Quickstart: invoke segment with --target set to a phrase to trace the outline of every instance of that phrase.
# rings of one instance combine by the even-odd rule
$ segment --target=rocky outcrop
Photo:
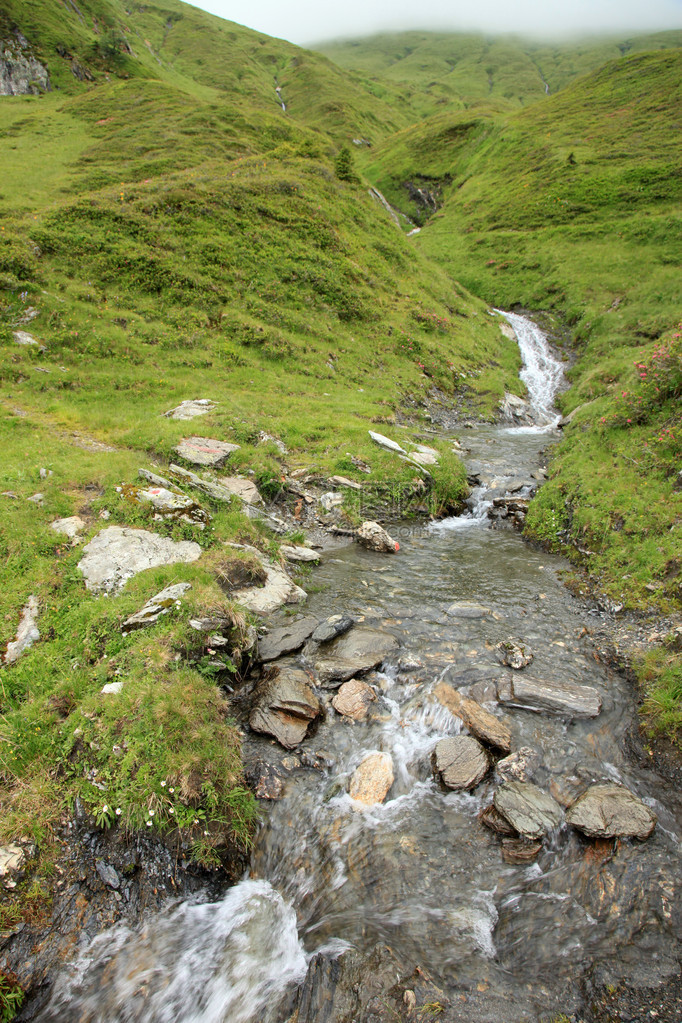
[[[37,596],[31,595],[24,608],[15,639],[8,644],[1,663],[5,665],[10,665],[17,661],[20,656],[36,642],[40,639],[40,633],[36,623],[39,607]]]
[[[175,477],[205,493],[216,501],[228,503],[232,501],[233,495],[239,498],[247,505],[254,505],[262,503],[260,495],[254,483],[243,477],[221,477],[218,481],[205,478],[172,463],[168,468]]]
[[[592,785],[571,807],[566,814],[566,821],[589,837],[600,838],[630,837],[645,840],[653,831],[657,822],[657,816],[636,795],[626,788],[615,784]]]
[[[257,614],[269,614],[283,605],[301,602],[307,598],[305,591],[296,585],[283,569],[266,558],[260,551],[250,546],[228,545],[235,549],[244,551],[258,561],[262,567],[262,585],[238,587],[233,588],[234,597],[243,606]]]
[[[15,33],[15,39],[0,42],[0,96],[8,96],[37,94],[50,90],[49,75],[47,69],[30,53],[27,40],[19,33]]]
[[[475,701],[464,696],[447,683],[441,682],[434,688],[434,695],[442,705],[446,707],[452,714],[460,719],[471,734],[480,741],[508,753],[511,748],[511,732],[506,725]]]
[[[595,688],[567,682],[546,681],[525,676],[514,675],[498,682],[498,698],[502,703],[539,712],[547,712],[572,718],[588,718],[598,716],[601,710],[601,697]]]
[[[487,754],[478,741],[470,736],[459,735],[450,738],[442,739],[437,743],[432,758],[432,764],[434,771],[447,788],[455,790],[469,790],[475,787],[489,771],[490,763]]]
[[[311,687],[308,676],[302,671],[291,668],[285,668],[265,677],[256,688],[249,720],[250,727],[255,731],[273,736],[285,748],[292,749],[301,743],[306,736],[310,724],[319,714],[321,709],[320,704]]]
[[[497,789],[494,796],[494,807],[520,835],[530,840],[536,840],[558,827],[562,821],[563,813],[561,808],[548,792],[531,783],[519,782],[506,782]]]
[[[376,694],[372,688],[360,679],[351,679],[341,685],[338,691],[331,701],[334,709],[340,714],[356,721],[360,721],[366,718],[369,707],[376,699]]]
[[[198,526],[203,529],[209,520],[209,516],[194,499],[180,493],[158,486],[153,486],[146,489],[135,490],[135,498],[142,502],[151,504],[154,510],[154,520],[175,520]]]
[[[180,405],[170,410],[163,414],[165,417],[178,420],[189,420],[208,413],[215,407],[217,403],[208,399],[193,399],[183,401]]]
[[[390,789],[394,779],[394,774],[392,758],[388,753],[380,752],[374,752],[365,757],[355,771],[350,781],[349,788],[349,794],[355,801],[365,805],[375,805],[383,802]]]
[[[123,634],[154,624],[164,615],[181,606],[181,598],[191,587],[191,583],[183,582],[169,586],[155,595],[138,611],[126,619],[122,626]]]
[[[196,561],[202,554],[200,546],[192,541],[174,541],[145,530],[126,527],[112,526],[101,531],[83,550],[83,557],[77,566],[84,577],[86,589],[96,593],[102,592],[111,593],[120,590],[130,578],[146,569],[163,565]]]
[[[363,674],[380,666],[389,655],[398,649],[398,641],[391,634],[368,628],[356,628],[347,634],[333,641],[320,657],[314,662],[314,669],[321,685],[330,688],[336,688],[340,683],[348,680],[356,675]]]
[[[77,540],[80,534],[85,528],[86,524],[83,519],[78,516],[72,516],[64,518],[58,519],[50,524],[53,531],[64,535],[73,541]]]

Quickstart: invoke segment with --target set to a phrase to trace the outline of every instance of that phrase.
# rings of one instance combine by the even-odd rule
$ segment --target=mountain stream
[[[574,599],[560,581],[565,562],[529,546],[515,530],[491,528],[487,512],[494,494],[527,493],[542,450],[555,441],[558,416],[552,404],[563,375],[540,330],[524,317],[504,313],[519,339],[534,425],[482,427],[458,432],[479,481],[465,515],[424,526],[398,524],[391,530],[402,546],[396,557],[374,554],[352,544],[325,552],[306,611],[321,618],[341,611],[398,638],[401,648],[377,671],[366,677],[378,695],[363,723],[340,718],[328,705],[323,723],[305,744],[332,767],[291,772],[283,798],[269,806],[253,850],[249,875],[216,903],[187,902],[150,918],[138,932],[119,926],[95,939],[57,982],[51,1002],[40,1019],[149,1023],[271,1023],[289,1018],[311,962],[334,962],[350,948],[368,956],[379,943],[390,947],[400,975],[426,977],[440,995],[427,1003],[440,1019],[516,1023],[577,1007],[579,981],[591,971],[615,983],[643,972],[663,979],[674,969],[675,927],[680,925],[678,798],[655,773],[634,767],[624,752],[636,715],[630,684],[599,659],[591,633],[600,626],[599,613]],[[510,724],[514,748],[533,747],[541,761],[533,779],[566,806],[592,782],[623,782],[657,812],[658,826],[648,841],[593,842],[564,824],[550,835],[534,863],[511,864],[502,857],[499,839],[477,817],[490,802],[496,783],[492,772],[471,792],[445,791],[434,779],[429,759],[439,739],[459,732],[461,724],[432,694],[441,680],[474,697]],[[603,703],[598,718],[574,719],[497,704],[495,682],[502,671],[494,647],[511,636],[533,647],[533,676],[595,687]],[[395,779],[384,803],[359,809],[347,792],[349,777],[369,750],[390,753]],[[336,1020],[313,994],[299,1011],[299,1023]],[[396,1016],[350,1014],[347,1019],[431,1019],[406,1000]],[[478,617],[451,611],[454,602],[462,608],[480,606]]]

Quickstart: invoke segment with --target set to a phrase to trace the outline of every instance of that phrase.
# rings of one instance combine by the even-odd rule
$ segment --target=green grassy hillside
[[[340,66],[363,77],[366,87],[380,97],[393,92],[415,116],[423,116],[444,110],[478,108],[490,104],[511,109],[530,104],[562,89],[578,77],[600,67],[612,59],[638,52],[682,47],[682,32],[672,31],[631,38],[588,39],[581,42],[561,44],[535,43],[512,36],[494,37],[477,34],[406,31],[323,44],[317,48]]]
[[[408,499],[415,493],[415,469],[371,444],[367,429],[393,423],[406,398],[419,399],[435,387],[469,397],[473,407],[490,416],[505,389],[517,387],[518,353],[477,300],[412,245],[338,155],[347,131],[392,131],[396,122],[328,61],[175,3],[126,10],[114,0],[86,0],[56,13],[51,3],[10,4],[3,13],[5,33],[19,29],[51,74],[52,92],[0,99],[0,131],[4,146],[0,195],[0,534],[0,651],[12,640],[29,595],[38,598],[41,642],[0,677],[0,841],[28,835],[38,844],[44,878],[50,871],[52,829],[77,795],[100,823],[183,834],[201,863],[215,864],[225,843],[247,842],[254,823],[255,801],[243,787],[237,734],[198,635],[179,614],[150,629],[122,636],[120,624],[153,593],[179,578],[193,583],[186,610],[193,617],[218,611],[234,621],[235,642],[241,641],[245,620],[218,585],[218,569],[225,540],[248,541],[276,558],[278,543],[236,507],[202,501],[213,518],[203,534],[187,523],[159,524],[134,498],[139,466],[166,469],[178,440],[198,428],[162,415],[185,398],[204,397],[219,403],[199,432],[241,444],[229,467],[252,476],[266,498],[278,495],[283,473],[307,465],[323,480],[334,471],[362,479],[369,497]],[[85,542],[102,528],[104,511],[110,524],[147,526],[176,538],[197,539],[205,553],[197,564],[145,573],[114,598],[90,597],[76,568],[81,553],[49,528],[53,519],[78,513],[86,521]],[[446,447],[430,495],[434,509],[460,499],[466,487],[464,468]],[[103,684],[124,675],[126,688],[114,701],[100,694]],[[258,443],[261,430],[286,443],[285,461],[275,445]],[[13,335],[27,330],[38,344],[21,347]],[[359,473],[350,455],[367,461],[372,477]],[[276,79],[290,108],[277,107]]]
[[[442,180],[444,204],[418,236],[418,246],[490,303],[548,311],[570,327],[576,361],[569,374],[572,386],[562,399],[565,413],[576,413],[553,462],[552,478],[532,506],[527,534],[570,552],[614,602],[632,608],[657,608],[674,616],[680,608],[681,436],[682,359],[680,298],[682,163],[679,115],[682,106],[682,52],[663,51],[627,56],[582,79],[559,94],[517,114],[500,117],[443,114],[398,134],[369,156],[368,175],[406,212],[415,213],[403,182],[420,177]],[[666,718],[679,720],[679,683],[664,698]]]

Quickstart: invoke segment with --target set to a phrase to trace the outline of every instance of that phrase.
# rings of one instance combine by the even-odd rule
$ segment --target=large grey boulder
[[[31,595],[28,600],[23,610],[15,639],[8,644],[2,660],[3,664],[8,665],[12,664],[41,637],[36,623],[39,607],[37,596]]]
[[[460,735],[439,740],[432,756],[432,767],[446,787],[455,790],[469,790],[474,788],[483,778],[489,770],[490,762],[485,751],[478,741],[471,736]]]
[[[475,701],[464,696],[447,683],[441,682],[434,688],[434,695],[443,706],[462,721],[470,733],[482,742],[508,753],[511,748],[511,732],[505,724]]]
[[[170,586],[161,591],[148,600],[142,608],[126,619],[122,626],[122,630],[124,634],[156,623],[160,617],[179,607],[181,603],[182,596],[191,588],[191,584],[187,582],[182,582]]]
[[[321,559],[319,553],[309,548],[297,545],[285,545],[283,544],[280,549],[281,552],[288,561],[299,562],[317,562]]]
[[[389,753],[381,752],[373,752],[364,758],[351,777],[349,788],[349,794],[355,801],[366,806],[379,804],[383,802],[394,781],[394,772],[392,759]]]
[[[83,557],[77,566],[84,577],[86,588],[91,591],[112,593],[121,589],[131,577],[149,568],[169,564],[194,562],[201,556],[202,551],[199,545],[190,541],[174,541],[145,530],[128,527],[111,526],[98,533],[83,550]]]
[[[306,617],[289,623],[284,626],[273,629],[259,641],[259,659],[263,662],[273,661],[282,656],[300,649],[315,629],[318,623],[316,618]]]
[[[224,441],[196,436],[192,436],[187,438],[183,438],[175,449],[176,453],[181,457],[192,464],[216,468],[222,466],[232,453],[240,449],[240,445]]]
[[[34,337],[27,332],[23,331],[15,331],[13,334],[13,339],[16,344],[23,346],[34,346],[39,344]]]
[[[263,680],[256,688],[248,724],[255,731],[273,736],[285,748],[292,749],[301,743],[306,735],[310,724],[320,713],[320,704],[311,687],[308,676],[302,671],[291,668],[280,669],[274,677]]]
[[[321,685],[328,688],[336,688],[341,682],[346,681],[356,675],[360,675],[380,666],[389,655],[398,649],[399,644],[395,637],[388,633],[365,627],[357,627],[330,643],[315,663],[314,669]]]
[[[626,788],[615,784],[592,785],[571,807],[566,814],[566,821],[589,837],[600,838],[629,837],[645,840],[653,831],[657,822],[657,816],[636,795]]]
[[[527,839],[536,840],[558,827],[563,819],[562,809],[549,793],[535,785],[527,782],[506,782],[497,789],[494,795],[494,807],[512,826],[520,834]]]
[[[501,703],[538,712],[547,712],[572,718],[588,718],[598,716],[601,710],[602,701],[598,691],[592,687],[566,682],[549,681],[523,676],[515,675],[498,682],[498,698]]]

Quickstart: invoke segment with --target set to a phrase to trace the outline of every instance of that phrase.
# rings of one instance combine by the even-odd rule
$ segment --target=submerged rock
[[[240,449],[240,445],[219,440],[195,436],[183,438],[175,449],[176,453],[181,457],[192,464],[217,468],[223,465],[232,453]]]
[[[523,865],[534,861],[537,857],[542,848],[542,843],[537,841],[533,841],[523,838],[504,837],[502,840],[502,856],[505,862],[516,865]]]
[[[487,754],[478,741],[470,736],[459,735],[449,738],[441,739],[436,745],[432,758],[433,769],[447,788],[458,790],[468,790],[474,788],[488,772],[490,764]]]
[[[152,597],[143,607],[128,618],[122,625],[123,634],[156,623],[161,616],[180,606],[180,599],[191,587],[191,583],[183,582],[169,586]]]
[[[389,654],[398,649],[399,643],[392,634],[373,629],[357,627],[350,632],[333,641],[325,650],[324,655],[314,663],[314,669],[322,686],[336,688],[340,682],[346,681],[355,675],[362,674],[380,666]]]
[[[511,732],[506,725],[475,701],[464,696],[447,683],[441,682],[434,688],[434,695],[443,706],[462,721],[470,733],[482,742],[486,743],[505,752],[509,752],[511,748]]]
[[[625,787],[614,784],[592,785],[570,808],[566,815],[566,821],[589,837],[598,838],[631,837],[644,840],[653,832],[657,822],[657,816],[633,793]]]
[[[371,521],[364,521],[355,534],[356,538],[361,545],[371,550],[382,553],[396,553],[399,549],[399,545],[377,522]]]
[[[522,747],[509,756],[498,761],[495,767],[496,775],[503,781],[530,781],[540,763],[540,756],[537,751],[529,747]]]
[[[530,664],[533,660],[534,654],[530,647],[522,642],[513,639],[509,639],[497,644],[496,649],[497,656],[502,663],[516,670],[520,670]]]
[[[23,609],[15,639],[8,644],[2,659],[3,665],[9,665],[15,663],[21,655],[40,639],[40,633],[36,624],[39,608],[37,596],[31,595]]]
[[[274,628],[259,641],[259,659],[264,662],[275,660],[283,655],[300,649],[315,629],[318,623],[317,618],[305,617],[278,628]]]
[[[494,807],[512,826],[522,836],[531,840],[539,839],[560,825],[563,817],[562,809],[548,792],[531,783],[521,782],[506,782],[497,789],[494,796]]]
[[[388,753],[380,752],[374,752],[365,757],[353,774],[349,787],[349,794],[351,798],[365,805],[372,805],[384,802],[394,780],[394,772],[392,758]]]
[[[341,685],[337,693],[331,701],[334,709],[340,714],[356,721],[360,721],[366,718],[370,704],[376,700],[376,694],[370,686],[358,679],[351,679]]]
[[[467,619],[474,619],[485,618],[491,613],[490,608],[472,601],[459,601],[450,605],[446,610],[446,614],[451,617]]]
[[[498,682],[498,699],[502,703],[539,712],[543,711],[574,718],[586,718],[598,716],[601,710],[602,701],[598,691],[592,687],[566,682],[547,681],[516,675]]]
[[[199,545],[190,541],[174,541],[145,530],[126,527],[112,526],[104,529],[93,538],[83,551],[83,557],[77,566],[84,577],[86,588],[93,592],[114,592],[122,588],[129,579],[148,568],[169,564],[193,562],[201,556],[202,551]]]
[[[255,731],[271,735],[283,746],[288,749],[295,748],[305,737],[310,724],[319,714],[321,709],[320,704],[311,687],[308,676],[302,671],[291,668],[282,669],[273,677],[267,677],[257,685],[254,695],[254,701],[249,718],[249,725]]]

